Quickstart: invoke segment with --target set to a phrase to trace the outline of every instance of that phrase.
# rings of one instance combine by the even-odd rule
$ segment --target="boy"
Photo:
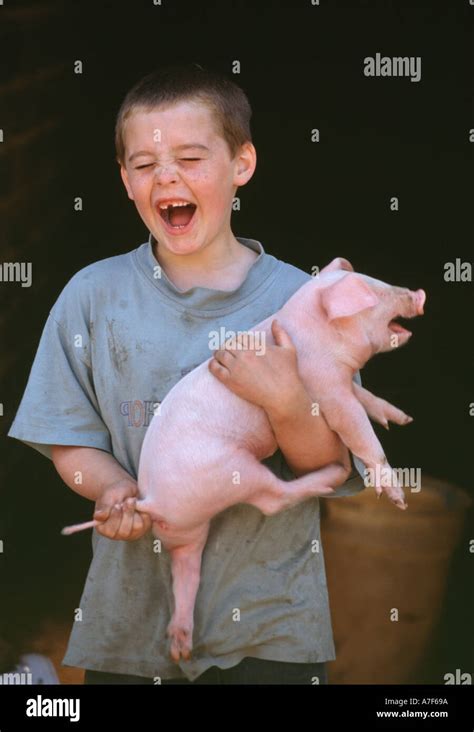
[[[266,517],[249,505],[237,505],[220,514],[213,522],[203,557],[201,585],[196,604],[193,659],[176,665],[169,658],[166,628],[171,612],[170,568],[168,554],[156,552],[148,516],[135,512],[136,478],[142,440],[156,406],[186,373],[209,357],[210,331],[245,330],[277,310],[310,276],[264,252],[259,242],[234,236],[229,225],[234,192],[252,177],[257,162],[250,132],[250,105],[242,90],[224,77],[194,66],[172,68],[147,75],[127,94],[116,120],[116,150],[124,186],[151,234],[148,241],[131,252],[93,263],[72,276],[49,314],[21,405],[9,433],[50,457],[66,485],[96,503],[94,517],[102,522],[93,533],[93,557],[80,605],[82,618],[75,622],[64,663],[86,668],[86,683],[190,683],[312,683],[325,681],[325,662],[334,658],[323,556],[313,548],[319,540],[319,500],[312,499],[274,517]],[[280,448],[266,463],[283,477],[309,472],[337,459],[349,466],[348,452],[323,419],[310,415],[315,396],[307,393],[298,377],[296,355],[288,335],[275,325],[276,344],[248,368],[242,360],[239,381],[226,374],[225,385],[265,407]],[[216,378],[223,378],[223,364],[214,359],[210,367]]]

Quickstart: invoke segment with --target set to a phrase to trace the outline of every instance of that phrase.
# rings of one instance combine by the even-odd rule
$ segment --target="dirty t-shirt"
[[[9,433],[50,457],[50,444],[86,446],[108,451],[136,479],[142,440],[157,406],[184,375],[210,357],[209,340],[211,331],[248,329],[278,310],[310,275],[265,253],[259,241],[239,238],[241,243],[259,253],[242,284],[233,292],[196,287],[181,292],[160,269],[152,248],[156,240],[151,237],[134,251],[93,263],[73,275],[49,313],[20,407]],[[110,540],[93,531],[93,557],[63,664],[96,670],[167,679],[185,676],[192,680],[213,665],[228,669],[246,656],[289,662],[322,662],[335,659],[320,531],[319,501],[315,498],[269,518],[250,505],[236,504],[213,519],[203,556],[201,582],[196,602],[193,659],[176,665],[169,659],[166,629],[171,614],[172,602],[169,555],[155,541],[151,533],[134,542]],[[265,463],[285,480],[293,477],[279,450]],[[343,488],[361,490],[361,479],[353,477]]]

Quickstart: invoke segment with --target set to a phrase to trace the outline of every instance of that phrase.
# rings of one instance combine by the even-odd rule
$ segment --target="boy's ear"
[[[129,181],[127,172],[123,165],[120,165],[120,173],[128,195],[129,199],[134,200],[134,198],[131,187]]]
[[[245,185],[251,178],[255,170],[257,157],[254,145],[248,141],[242,145],[236,156],[236,161],[233,184],[238,187]]]

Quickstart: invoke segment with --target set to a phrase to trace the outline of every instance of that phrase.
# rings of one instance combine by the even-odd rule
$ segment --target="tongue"
[[[193,204],[188,204],[190,205],[175,207],[171,207],[169,210],[169,221],[172,226],[183,226],[187,225],[190,221],[193,215],[195,207]]]
[[[390,324],[390,329],[393,332],[401,334],[407,334],[407,333],[411,335],[411,332],[406,329],[398,323],[395,321],[391,321]]]

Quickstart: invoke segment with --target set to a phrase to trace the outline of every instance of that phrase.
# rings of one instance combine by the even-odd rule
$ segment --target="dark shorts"
[[[317,684],[319,678],[319,684],[327,684],[327,675],[324,663],[296,663],[272,661],[250,657],[245,657],[240,663],[233,667],[223,670],[214,665],[192,682],[187,679],[162,679],[161,684],[207,684],[211,685],[224,684],[287,684],[310,685]],[[154,680],[146,677],[86,670],[84,684],[154,684]]]

